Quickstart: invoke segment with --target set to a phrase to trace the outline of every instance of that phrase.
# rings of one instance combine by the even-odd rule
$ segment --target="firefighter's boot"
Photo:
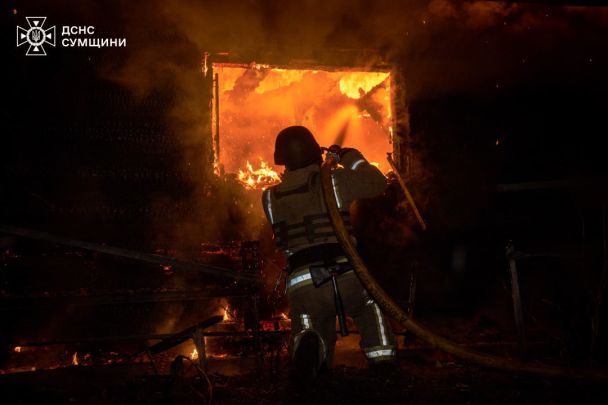
[[[324,361],[321,357],[322,349],[322,343],[318,334],[312,331],[304,331],[299,338],[297,346],[293,358],[292,378],[294,383],[301,384],[309,383],[318,377]]]

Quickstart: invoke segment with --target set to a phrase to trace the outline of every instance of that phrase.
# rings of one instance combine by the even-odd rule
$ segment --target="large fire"
[[[219,128],[216,162],[225,172],[237,174],[240,182],[248,189],[262,189],[280,181],[279,169],[268,163],[273,161],[274,138],[281,129],[291,125],[302,125],[309,128],[322,146],[329,146],[336,143],[361,150],[369,161],[379,162],[379,169],[387,172],[386,153],[392,151],[392,117],[390,73],[385,71],[336,71],[305,69],[289,69],[271,68],[265,65],[242,66],[213,64],[214,72],[218,74]],[[250,164],[257,161],[260,165]]]

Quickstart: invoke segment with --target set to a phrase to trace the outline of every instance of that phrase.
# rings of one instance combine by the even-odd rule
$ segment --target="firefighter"
[[[382,366],[394,363],[396,353],[394,336],[380,308],[368,294],[359,280],[339,244],[329,220],[322,194],[320,179],[320,166],[322,162],[322,150],[310,131],[303,126],[291,126],[280,131],[275,141],[274,164],[286,166],[281,183],[265,190],[262,196],[265,214],[272,227],[277,245],[285,254],[288,264],[288,274],[286,278],[286,292],[290,305],[292,328],[289,348],[292,359],[293,375],[304,380],[315,379],[321,370],[330,368],[332,361],[336,339],[336,308],[333,284],[329,282],[318,284],[312,269],[331,269],[339,274],[335,278],[345,313],[353,318],[361,334],[360,345],[372,366]],[[330,147],[339,160],[341,166],[334,171],[332,177],[333,190],[348,230],[352,232],[350,221],[349,207],[353,200],[378,196],[384,192],[386,180],[382,173],[367,161],[357,149]]]

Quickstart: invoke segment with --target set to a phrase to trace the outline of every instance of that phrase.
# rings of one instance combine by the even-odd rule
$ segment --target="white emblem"
[[[29,26],[27,29],[19,26],[17,26],[17,46],[20,46],[28,42],[29,46],[26,55],[29,56],[35,56],[46,55],[44,47],[45,44],[55,47],[55,38],[56,34],[55,29],[55,25],[47,29],[43,28],[46,18],[47,17],[26,17]]]

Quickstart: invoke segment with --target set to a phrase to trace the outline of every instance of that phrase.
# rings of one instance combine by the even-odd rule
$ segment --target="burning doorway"
[[[371,70],[351,68],[287,68],[256,64],[213,63],[214,93],[212,120],[215,168],[218,173],[235,173],[244,186],[252,189],[263,188],[279,180],[277,169],[272,165],[275,134],[289,125],[302,125],[309,128],[322,146],[329,146],[336,143],[361,150],[368,160],[385,172],[389,170],[386,154],[393,151],[393,140],[394,126],[393,79],[390,70]]]

